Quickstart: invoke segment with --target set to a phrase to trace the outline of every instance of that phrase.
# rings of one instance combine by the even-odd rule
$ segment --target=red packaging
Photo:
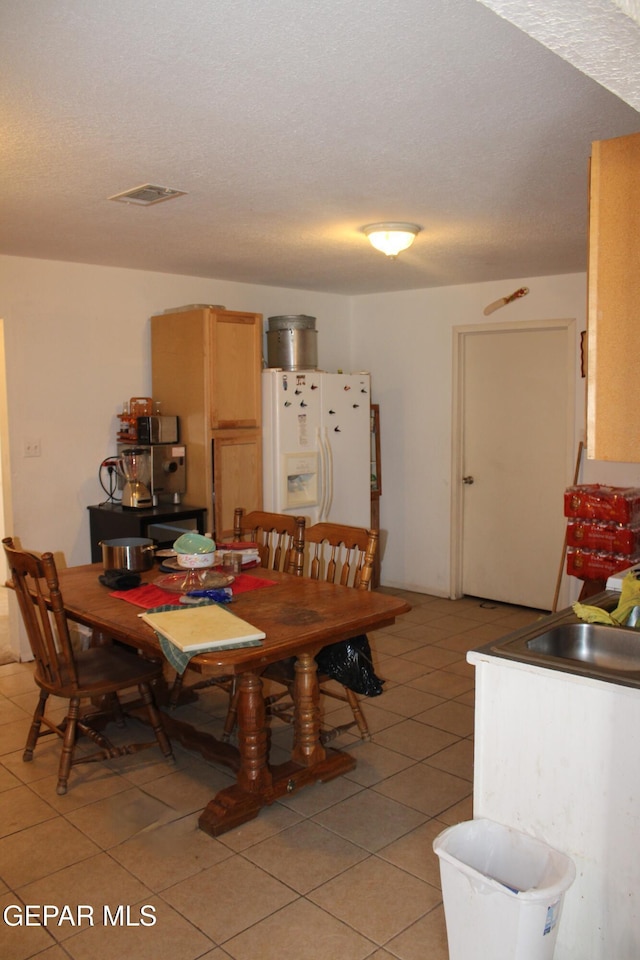
[[[580,548],[569,547],[567,551],[567,571],[568,575],[587,580],[605,580],[612,574],[631,566],[640,561],[640,554],[630,556],[599,551],[584,550]]]
[[[577,518],[570,518],[567,523],[567,545],[587,549],[629,555],[640,553],[640,524],[623,525],[604,521],[584,520]]]
[[[600,520],[614,522],[621,524],[630,524],[640,521],[640,488],[630,488],[614,487],[597,484],[575,485],[566,489],[564,496],[564,513],[566,517]]]

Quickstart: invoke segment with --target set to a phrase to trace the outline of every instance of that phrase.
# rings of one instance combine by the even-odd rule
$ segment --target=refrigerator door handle
[[[319,476],[321,489],[320,496],[320,500],[318,514],[318,522],[322,522],[324,513],[324,508],[327,490],[326,473],[326,454],[321,429],[318,427],[316,431],[318,449],[320,460],[320,465]]]
[[[327,491],[325,499],[324,512],[323,520],[327,520],[331,509],[333,497],[333,454],[330,440],[328,434],[325,429],[326,457],[326,467]]]

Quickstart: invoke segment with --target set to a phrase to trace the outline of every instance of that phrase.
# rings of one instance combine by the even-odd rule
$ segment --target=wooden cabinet
[[[640,134],[592,143],[590,199],[588,301],[587,406],[587,450],[589,458],[625,462],[640,462],[640,442],[636,425],[638,417],[635,395],[640,378],[640,369],[638,339],[640,303]]]
[[[233,532],[234,509],[243,505],[247,512],[262,509],[262,461],[261,432],[253,430],[222,430],[213,432],[212,439],[213,487],[215,494],[215,517],[217,522],[215,528],[217,537],[231,536]]]
[[[262,432],[261,409],[262,315],[230,311],[211,307],[197,307],[151,317],[152,392],[163,413],[180,417],[180,441],[186,445],[187,501],[207,504],[207,529],[219,538],[233,534],[233,508],[243,506],[247,511],[262,508]]]
[[[211,426],[212,430],[235,428],[261,428],[262,315],[225,312],[216,314],[209,310],[208,326],[209,338],[208,352],[213,361],[213,365],[206,365],[210,380],[209,393]]]

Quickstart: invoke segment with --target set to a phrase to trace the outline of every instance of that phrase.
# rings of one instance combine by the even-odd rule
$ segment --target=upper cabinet
[[[593,143],[590,174],[589,231],[587,395],[587,454],[592,459],[640,463],[640,430],[638,426],[638,406],[635,396],[640,378],[640,133],[634,135]]]
[[[211,407],[211,429],[247,427],[261,427],[262,315],[227,311],[219,312],[209,311],[210,355],[220,360],[209,368],[212,377],[210,395]]]
[[[232,535],[234,509],[240,505],[248,511],[262,508],[261,372],[262,366],[262,315],[228,310],[204,305],[151,317],[152,390],[154,398],[160,401],[162,413],[179,416],[181,441],[186,445],[186,502],[207,506],[207,529],[219,538]]]

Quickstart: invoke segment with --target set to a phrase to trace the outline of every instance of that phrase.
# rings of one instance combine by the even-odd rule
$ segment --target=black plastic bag
[[[380,695],[383,691],[382,682],[376,675],[373,666],[369,642],[367,635],[359,635],[348,640],[335,643],[322,648],[315,658],[320,672],[336,680],[356,693],[371,697]]]

